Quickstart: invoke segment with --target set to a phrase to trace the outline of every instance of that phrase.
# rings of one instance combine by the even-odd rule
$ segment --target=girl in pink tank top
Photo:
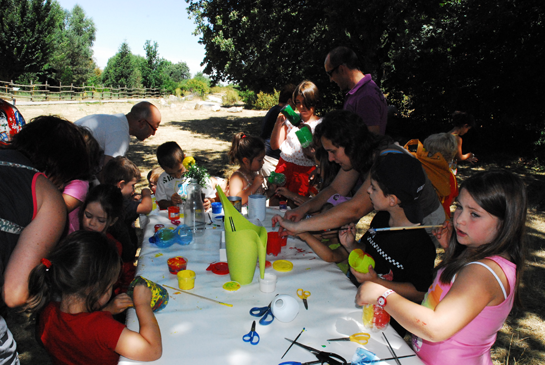
[[[492,364],[490,350],[514,303],[520,304],[519,289],[524,258],[524,235],[527,201],[525,186],[520,178],[506,171],[488,171],[471,176],[461,186],[452,222],[446,222],[436,236],[446,248],[444,260],[438,265],[436,276],[421,305],[412,302],[374,282],[367,282],[359,288],[356,300],[359,305],[380,303],[400,324],[413,334],[413,349],[425,364]]]

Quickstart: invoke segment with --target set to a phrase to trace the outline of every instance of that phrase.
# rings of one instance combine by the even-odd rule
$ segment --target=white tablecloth
[[[281,361],[282,356],[290,344],[285,338],[294,339],[305,328],[298,342],[322,351],[338,353],[349,362],[359,345],[352,342],[326,342],[327,339],[348,336],[358,332],[367,332],[362,325],[362,309],[355,305],[356,289],[336,265],[322,261],[304,242],[290,238],[279,256],[267,255],[267,260],[273,262],[279,259],[287,259],[295,265],[291,272],[277,272],[271,267],[265,270],[278,276],[275,292],[265,294],[259,290],[259,269],[255,274],[253,282],[234,292],[228,292],[221,287],[230,279],[229,275],[221,276],[206,270],[210,263],[219,261],[219,246],[222,229],[208,226],[205,235],[196,239],[188,246],[174,245],[163,250],[150,244],[148,239],[153,233],[155,224],[161,223],[171,227],[164,211],[155,216],[150,216],[145,228],[145,236],[136,273],[155,282],[177,288],[176,276],[169,273],[166,261],[169,257],[182,256],[188,258],[188,268],[196,272],[195,287],[189,292],[234,305],[230,307],[221,305],[169,289],[170,300],[167,306],[155,315],[161,329],[163,345],[163,356],[152,364],[220,364],[239,365],[278,364],[284,361],[314,362],[317,358],[306,350],[294,345]],[[251,308],[267,306],[277,294],[287,294],[295,298],[301,304],[298,316],[291,323],[283,323],[276,319],[268,326],[259,325],[259,319],[248,314]],[[391,357],[380,332],[371,332],[371,338],[365,348],[375,353],[381,358]],[[385,332],[398,357],[414,353],[392,328],[388,327]],[[248,333],[254,320],[256,320],[256,331],[261,337],[260,343],[254,346],[242,341],[242,336]],[[134,309],[128,309],[127,324],[131,330],[138,331],[139,326]],[[305,310],[303,303],[296,295],[298,287],[311,292],[308,302],[309,309]],[[278,210],[267,208],[266,228],[272,231],[270,219]],[[399,360],[403,364],[423,364],[416,356]],[[137,362],[121,357],[119,364],[132,364]],[[380,364],[395,364],[393,360]]]

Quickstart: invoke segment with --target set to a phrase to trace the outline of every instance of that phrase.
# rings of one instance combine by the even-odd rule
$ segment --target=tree
[[[180,82],[186,80],[190,78],[190,70],[188,66],[185,62],[180,62],[173,64],[167,60],[165,63],[165,72],[167,76],[171,78],[175,82]]]
[[[146,53],[146,63],[143,64],[141,68],[143,83],[144,87],[151,88],[160,88],[163,84],[165,80],[165,76],[164,71],[165,60],[159,57],[157,41],[152,44],[150,40],[147,40],[144,45],[144,49]]]
[[[78,85],[88,81],[93,75],[96,66],[92,58],[93,54],[92,47],[95,40],[95,26],[93,20],[86,17],[84,10],[79,5],[75,5],[72,11],[64,10],[62,19],[55,33],[55,48],[49,65],[52,70],[52,78],[57,82],[61,82],[64,84],[74,83]]]
[[[142,77],[138,64],[142,62],[131,53],[130,49],[127,43],[123,42],[119,48],[118,53],[108,60],[108,62],[102,74],[103,85],[117,87],[123,86],[132,88],[137,87],[141,87]]]
[[[52,6],[51,0],[0,0],[0,80],[13,80],[26,73],[36,73],[41,72],[43,67],[47,62],[52,51],[52,47],[55,19],[51,12]]]

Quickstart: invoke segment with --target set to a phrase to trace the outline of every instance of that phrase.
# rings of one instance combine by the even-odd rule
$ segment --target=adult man
[[[359,115],[367,126],[369,130],[374,133],[384,135],[386,130],[388,109],[386,100],[381,90],[372,79],[371,74],[364,74],[358,67],[358,59],[356,54],[350,49],[346,47],[338,47],[327,54],[324,65],[325,70],[329,77],[331,82],[335,82],[342,91],[346,93],[343,109],[352,111]]]
[[[152,135],[155,135],[161,121],[161,115],[159,110],[152,104],[146,101],[143,101],[133,106],[127,115],[119,114],[112,115],[104,114],[97,114],[84,117],[75,122],[76,125],[86,127],[90,130],[104,152],[104,157],[103,166],[111,159],[118,156],[124,156],[129,148],[129,143],[131,135],[142,141]]]

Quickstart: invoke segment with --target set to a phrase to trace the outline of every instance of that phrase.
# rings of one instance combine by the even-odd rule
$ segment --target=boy
[[[360,273],[351,268],[351,273],[360,284],[366,281],[377,282],[418,303],[422,301],[433,279],[434,262],[436,254],[435,247],[431,239],[424,229],[393,230],[376,232],[369,230],[358,243],[354,239],[354,225],[347,230],[340,232],[340,241],[349,253],[359,247],[375,259],[375,269],[370,266],[367,274]],[[368,191],[374,208],[377,212],[369,227],[374,229],[392,227],[410,227],[420,225],[423,217],[418,199],[425,183],[425,176],[420,162],[411,156],[403,153],[389,153],[378,158],[371,170],[371,184]],[[403,336],[405,331],[396,323],[392,322],[392,326]]]
[[[118,156],[110,160],[104,167],[102,171],[102,183],[116,186],[120,189],[124,199],[123,209],[124,213],[124,220],[123,224],[115,224],[112,235],[122,243],[123,247],[123,261],[132,263],[134,259],[138,242],[135,230],[133,224],[140,214],[149,214],[152,210],[153,205],[151,195],[151,191],[147,188],[142,189],[141,194],[141,200],[135,200],[133,196],[135,192],[135,184],[141,179],[141,173],[137,166],[127,158],[122,156]],[[130,239],[127,241],[127,234]]]
[[[178,205],[182,203],[182,197],[180,194],[184,195],[187,190],[187,186],[190,180],[183,176],[186,171],[183,162],[185,155],[179,145],[175,142],[170,141],[160,145],[157,149],[156,155],[159,165],[165,170],[158,179],[155,196],[160,209],[166,209],[170,206]],[[209,209],[216,196],[215,186],[212,181],[213,177],[207,180],[206,185],[201,191],[206,195],[203,204],[205,210]]]

